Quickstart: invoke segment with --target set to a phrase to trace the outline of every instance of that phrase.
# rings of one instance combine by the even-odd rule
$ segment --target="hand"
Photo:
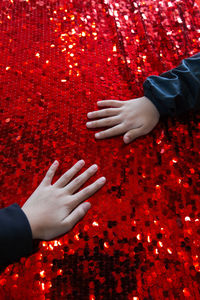
[[[91,196],[104,185],[106,180],[103,176],[85,188],[80,191],[77,190],[92,176],[95,174],[98,168],[97,165],[93,165],[80,175],[72,180],[73,177],[81,170],[85,163],[83,160],[80,160],[70,169],[65,173],[52,185],[51,183],[59,164],[57,161],[52,164],[41,183],[35,191],[25,203],[22,208],[28,219],[32,230],[32,235],[33,239],[50,240],[54,238],[70,231],[79,220],[82,219],[89,209],[91,205],[88,201],[81,204],[79,204]]]
[[[105,107],[107,108],[97,111],[89,112],[87,115],[89,119],[102,118],[99,120],[93,121],[86,124],[88,128],[92,128],[108,127],[110,128],[95,134],[96,139],[102,139],[119,135],[124,134],[123,141],[124,139],[124,143],[129,143],[138,137],[148,134],[156,125],[158,123],[160,115],[156,107],[146,96],[139,98],[126,101],[108,100],[101,101],[97,102],[99,108]]]

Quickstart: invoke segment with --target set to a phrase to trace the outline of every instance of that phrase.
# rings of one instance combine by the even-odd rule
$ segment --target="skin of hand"
[[[52,181],[59,164],[56,160],[51,166],[47,172],[46,175],[39,186],[25,203],[22,208],[30,224],[33,239],[49,240],[53,239],[70,231],[76,224],[79,221],[83,218],[91,206],[92,205],[88,202],[81,203],[87,199],[100,189],[104,185],[106,181],[105,177],[102,177],[97,180],[83,189],[79,190],[83,184],[87,182],[89,178],[95,174],[98,168],[98,165],[93,165],[80,175],[75,178],[74,177],[82,168],[85,164],[84,160],[80,160],[70,169],[65,173],[52,185]]]
[[[141,136],[149,133],[157,124],[159,120],[160,115],[156,107],[146,96],[142,97],[125,101],[111,100],[104,100],[97,102],[98,107],[103,109],[97,111],[89,112],[87,115],[89,119],[98,119],[100,120],[91,121],[86,123],[86,126],[90,129],[105,127],[109,127],[107,129],[95,134],[96,139],[102,139],[124,134],[123,139],[126,144],[130,143],[135,139]]]

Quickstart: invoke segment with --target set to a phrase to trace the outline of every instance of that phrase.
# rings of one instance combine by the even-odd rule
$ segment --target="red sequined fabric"
[[[96,100],[109,99],[129,100],[143,95],[142,85],[147,76],[159,74],[178,65],[181,60],[200,51],[200,16],[198,3],[191,0],[117,0],[73,0],[69,1],[45,0],[0,0],[0,75],[1,151],[0,155],[1,173],[1,208],[16,202],[22,205],[38,185],[52,162],[57,158],[61,165],[56,178],[80,158],[86,159],[86,167],[96,162],[99,166],[98,177],[104,175],[107,179],[106,186],[91,198],[92,207],[85,218],[68,234],[58,240],[41,243],[39,252],[8,267],[0,276],[0,299],[33,299],[86,300],[111,299],[115,300],[184,299],[200,299],[200,117],[198,113],[187,118],[162,120],[153,132],[128,145],[124,145],[121,137],[100,141],[94,140],[94,132],[86,129],[87,112],[97,109]]]

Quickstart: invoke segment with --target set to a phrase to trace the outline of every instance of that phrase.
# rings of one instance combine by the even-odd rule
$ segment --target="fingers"
[[[56,160],[50,167],[47,172],[42,182],[43,184],[47,185],[51,184],[52,180],[59,165],[59,162]]]
[[[113,100],[101,100],[103,101],[98,101],[97,104],[99,107],[113,107],[118,108],[122,106],[123,105],[123,101]]]
[[[104,109],[96,111],[90,112],[87,114],[87,117],[90,119],[92,119],[106,117],[108,117],[116,115],[120,112],[120,109],[118,108],[107,108],[109,109]]]
[[[71,194],[72,194],[78,190],[89,178],[95,174],[98,168],[95,164],[90,167],[83,173],[77,177],[67,185],[64,189]]]
[[[110,127],[118,124],[122,121],[121,120],[119,116],[115,116],[113,117],[105,118],[100,120],[89,122],[86,123],[87,127],[90,128],[95,128],[106,127]]]
[[[73,196],[72,205],[72,209],[74,208],[83,201],[87,199],[93,195],[95,193],[105,184],[106,180],[106,178],[105,177],[101,177],[93,183],[85,188],[74,195]]]
[[[127,144],[131,142],[137,138],[141,136],[146,134],[147,133],[142,125],[141,127],[133,129],[132,129],[125,134],[123,138],[124,142],[125,143]]]
[[[58,179],[54,184],[54,186],[59,187],[63,187],[68,184],[71,179],[81,170],[85,163],[84,160],[81,160],[79,161],[71,168]]]
[[[117,125],[111,128],[101,132],[95,134],[96,139],[104,139],[110,137],[116,136],[121,134],[124,133],[125,130],[122,124],[118,124],[120,125]]]
[[[63,225],[66,226],[66,231],[70,231],[85,215],[89,209],[90,209],[91,205],[89,202],[85,202],[81,204],[72,211],[70,215],[63,220]]]

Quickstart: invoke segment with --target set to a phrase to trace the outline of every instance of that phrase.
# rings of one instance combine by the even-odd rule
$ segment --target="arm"
[[[102,139],[119,135],[124,134],[124,143],[129,143],[140,136],[148,134],[158,123],[160,116],[168,115],[169,116],[175,116],[190,110],[197,110],[200,106],[200,53],[182,61],[181,65],[159,76],[150,76],[144,83],[144,97],[124,101],[112,100],[104,100],[97,103],[99,108],[106,108],[98,111],[89,112],[87,116],[90,119],[102,119],[93,121],[86,123],[87,127],[92,129],[95,128],[107,127],[108,129],[99,132],[94,135],[98,139]]]
[[[16,203],[10,206],[0,210],[0,265],[2,269],[7,265],[12,262],[20,259],[20,257],[29,255],[32,251],[33,247],[32,232],[28,220],[26,216],[22,210]]]
[[[199,53],[189,58],[183,60],[181,64],[177,67],[169,71],[164,73],[159,76],[149,76],[144,83],[144,95],[155,105],[159,112],[161,116],[167,115],[172,116],[179,115],[185,112],[192,110],[198,110],[200,107],[200,51]]]
[[[46,175],[39,186],[21,208],[16,204],[10,206],[4,209],[0,210],[0,267],[4,268],[9,264],[19,260],[22,256],[26,256],[33,253],[33,244],[34,240],[51,240],[68,232],[83,218],[91,206],[90,202],[84,202],[96,192],[104,185],[106,180],[103,176],[83,189],[79,190],[98,170],[97,165],[93,165],[80,175],[74,178],[77,173],[82,169],[85,163],[82,159],[65,173],[52,185],[52,181],[59,164],[56,160],[47,172]]]

